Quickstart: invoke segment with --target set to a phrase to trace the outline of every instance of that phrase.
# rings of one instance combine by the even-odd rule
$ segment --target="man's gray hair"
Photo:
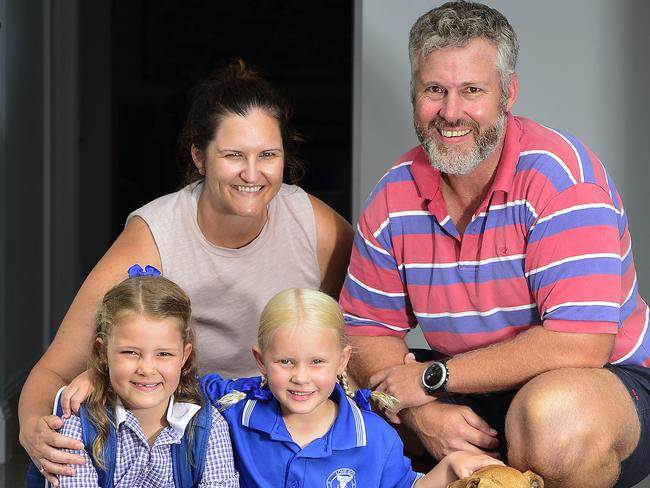
[[[411,86],[417,69],[420,56],[425,57],[435,50],[451,46],[456,47],[464,47],[475,38],[483,38],[493,43],[497,49],[496,67],[501,75],[502,96],[506,94],[511,77],[514,73],[519,49],[517,37],[505,16],[496,10],[480,3],[461,1],[452,1],[433,9],[419,17],[411,29],[409,39],[409,55],[411,66]]]

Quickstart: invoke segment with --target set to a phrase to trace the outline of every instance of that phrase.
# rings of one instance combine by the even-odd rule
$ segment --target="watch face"
[[[436,389],[440,387],[444,378],[444,373],[442,364],[438,362],[434,362],[429,365],[425,371],[423,381],[426,387]]]

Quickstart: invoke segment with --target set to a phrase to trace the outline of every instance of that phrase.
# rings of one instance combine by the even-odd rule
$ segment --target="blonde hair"
[[[269,301],[262,311],[258,331],[258,347],[264,352],[276,331],[282,327],[289,326],[309,326],[332,330],[336,335],[342,349],[348,345],[345,334],[345,324],[343,315],[338,302],[328,295],[318,290],[305,288],[290,288],[276,294]],[[217,401],[221,411],[246,397],[244,392],[233,391]],[[372,392],[370,396],[383,408],[390,408],[397,402],[396,398],[381,392]],[[344,370],[338,377],[339,383],[348,397],[354,398],[354,394],[349,387],[347,374]]]
[[[344,320],[342,312],[337,302],[330,296],[317,290],[304,288],[289,288],[272,297],[264,308],[261,314],[258,332],[258,347],[264,351],[275,333],[279,328],[290,325],[294,326],[305,325],[327,329],[335,332],[342,348],[347,345],[344,333]]]
[[[114,409],[116,395],[111,384],[106,356],[97,345],[97,339],[102,339],[104,348],[123,319],[132,316],[144,315],[157,319],[175,318],[184,344],[194,344],[195,334],[191,318],[191,303],[189,298],[179,286],[162,276],[142,276],[127,279],[110,289],[104,296],[95,316],[95,330],[88,365],[90,378],[95,387],[86,404],[90,419],[96,427],[98,434],[93,443],[92,456],[100,467],[105,468],[103,449],[108,435],[111,422],[104,407],[109,404]],[[197,377],[198,371],[195,348],[193,346],[190,354],[182,367],[179,384],[174,394],[176,401],[201,404],[201,397],[198,387]]]

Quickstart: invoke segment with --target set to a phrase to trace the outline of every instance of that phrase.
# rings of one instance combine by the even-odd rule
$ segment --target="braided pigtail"
[[[218,410],[222,412],[241,401],[246,399],[263,400],[268,400],[272,398],[272,393],[268,387],[268,382],[266,376],[251,378],[243,378],[235,381],[235,388],[228,393],[224,395],[215,402]]]
[[[347,372],[343,371],[338,377],[339,383],[347,396],[355,401],[360,408],[370,411],[371,409],[369,401],[371,399],[375,402],[378,408],[383,411],[392,409],[399,401],[398,399],[387,393],[379,391],[373,391],[366,389],[360,389],[353,393],[350,387]]]
[[[338,376],[338,380],[347,397],[354,399],[354,394],[350,388],[347,373],[345,370],[339,375]]]

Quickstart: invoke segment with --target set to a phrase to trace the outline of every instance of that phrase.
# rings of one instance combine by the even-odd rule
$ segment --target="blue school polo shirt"
[[[348,397],[338,384],[330,398],[339,405],[337,416],[331,428],[323,437],[316,439],[303,448],[293,441],[281,416],[279,403],[273,398],[266,400],[245,399],[222,412],[229,425],[236,466],[240,475],[240,485],[244,487],[293,488],[312,487],[335,488],[365,488],[370,487],[393,488],[411,487],[422,476],[412,470],[410,461],[403,453],[403,445],[395,430],[378,415],[361,409]],[[213,402],[237,387],[238,381],[225,380],[215,375],[209,375],[201,380],[203,390]]]

